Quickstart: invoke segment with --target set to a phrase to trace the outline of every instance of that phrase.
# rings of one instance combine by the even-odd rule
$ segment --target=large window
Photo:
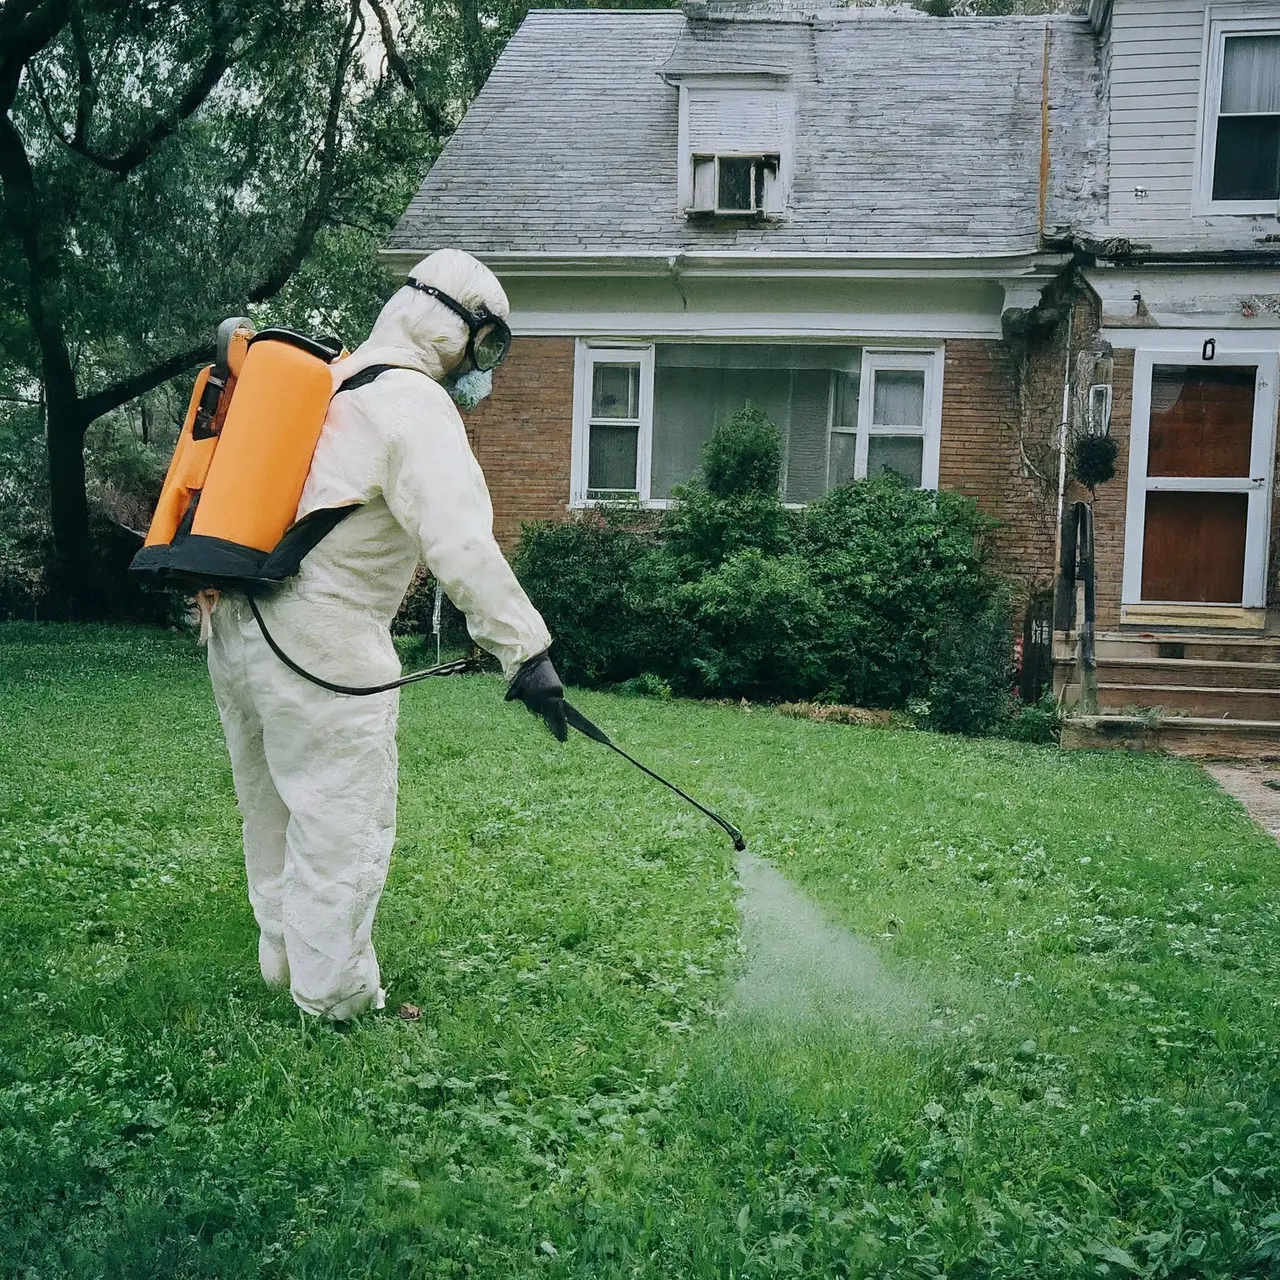
[[[920,487],[937,487],[942,362],[940,350],[884,351],[845,345],[740,343],[662,343],[631,347],[580,343],[573,474],[575,503],[628,499],[661,504],[697,473],[702,449],[715,427],[750,402],[779,427],[783,446],[782,497],[800,505],[821,496],[830,488],[890,469]]]
[[[1267,29],[1248,22],[1214,23],[1209,74],[1206,89],[1205,149],[1201,183],[1201,201],[1207,208],[1229,212],[1274,212],[1280,202],[1280,25]]]

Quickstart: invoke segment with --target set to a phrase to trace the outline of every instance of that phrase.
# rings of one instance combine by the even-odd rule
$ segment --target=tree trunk
[[[101,615],[105,603],[102,599],[98,574],[94,573],[86,484],[84,440],[88,424],[76,396],[64,394],[50,394],[47,404],[46,431],[50,487],[50,509],[54,543],[55,593],[65,600],[69,612],[75,617],[92,617]]]

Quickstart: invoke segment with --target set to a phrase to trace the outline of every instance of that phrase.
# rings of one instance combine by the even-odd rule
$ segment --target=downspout
[[[683,287],[681,277],[681,270],[684,264],[684,255],[673,254],[668,256],[667,263],[669,277],[682,303],[682,310],[688,310],[688,299]]]
[[[1047,226],[1047,211],[1051,166],[1050,139],[1050,109],[1052,30],[1051,24],[1046,20],[1044,34],[1041,118],[1041,143],[1039,205],[1039,238],[1043,247]]]
[[[1059,430],[1059,459],[1054,561],[1055,575],[1059,573],[1062,562],[1062,546],[1067,472],[1066,453],[1071,400],[1071,377],[1075,312],[1074,272],[1069,293],[1063,394]],[[1046,19],[1044,31],[1042,82],[1040,182],[1039,193],[1039,234],[1042,248],[1046,237],[1048,200],[1051,172],[1050,96],[1051,91],[1052,24]],[[1053,626],[1056,633],[1059,619],[1055,617]]]

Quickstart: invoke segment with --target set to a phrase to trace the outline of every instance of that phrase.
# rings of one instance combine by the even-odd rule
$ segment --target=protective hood
[[[465,330],[459,321],[430,299],[407,287],[402,287],[387,302],[367,338],[351,355],[337,362],[333,367],[335,389],[348,378],[374,365],[390,365],[407,367],[423,373],[438,383],[442,381],[446,373],[442,348],[462,330],[460,347],[465,344]]]
[[[403,285],[385,304],[368,337],[352,355],[334,365],[334,386],[370,366],[381,364],[398,365],[416,369],[439,383],[455,368],[467,346],[468,332],[462,320],[445,306],[419,290]],[[438,250],[416,265],[410,277],[440,289],[465,307],[487,307],[493,314],[506,318],[511,310],[508,299],[496,277],[473,256],[457,249]]]

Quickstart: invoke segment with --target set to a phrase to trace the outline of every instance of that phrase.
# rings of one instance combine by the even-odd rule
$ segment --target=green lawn
[[[732,854],[721,833],[610,754],[580,738],[560,748],[486,676],[434,682],[403,696],[400,838],[376,936],[392,1001],[422,1005],[421,1023],[376,1016],[343,1031],[304,1023],[288,999],[260,987],[228,766],[200,658],[189,640],[166,634],[9,625],[0,637],[0,1275],[22,1277],[670,1277],[1231,1277],[1280,1275],[1280,967],[1276,952],[1280,853],[1198,769],[1182,763],[810,724],[755,710],[582,695],[577,700],[624,744],[743,826],[752,847],[874,950],[876,1001],[852,985],[828,935],[800,929],[779,948],[831,977],[823,1000],[787,999],[786,971],[757,975],[740,942]],[[781,1000],[739,1001],[733,982],[771,981]]]

